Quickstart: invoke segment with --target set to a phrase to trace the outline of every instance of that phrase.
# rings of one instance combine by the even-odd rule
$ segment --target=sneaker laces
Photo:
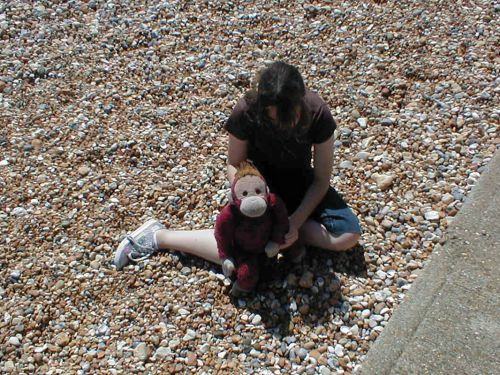
[[[129,259],[135,262],[139,262],[148,258],[156,251],[154,248],[141,245],[135,241],[135,240],[131,235],[127,235],[126,239],[127,239],[132,246],[134,251],[132,251],[128,254],[127,255]]]

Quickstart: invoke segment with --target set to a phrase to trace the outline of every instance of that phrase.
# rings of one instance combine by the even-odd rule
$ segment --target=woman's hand
[[[287,248],[297,241],[299,236],[298,227],[295,225],[290,221],[289,231],[285,234],[285,242],[281,244],[280,245],[280,249],[284,249]]]

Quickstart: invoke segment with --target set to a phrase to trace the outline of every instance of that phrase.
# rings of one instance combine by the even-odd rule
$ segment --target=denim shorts
[[[318,206],[311,216],[311,218],[321,223],[331,233],[335,235],[340,235],[346,233],[361,233],[361,227],[358,219],[351,209],[347,205],[341,196],[332,188],[330,188],[326,196]]]

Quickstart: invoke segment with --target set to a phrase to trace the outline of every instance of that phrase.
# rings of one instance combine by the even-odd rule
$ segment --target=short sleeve
[[[241,140],[249,140],[249,132],[248,123],[245,118],[245,114],[248,109],[245,99],[240,99],[232,111],[224,126],[225,130],[237,138]]]
[[[336,128],[336,124],[330,111],[327,104],[321,105],[313,116],[313,121],[311,125],[310,136],[313,144],[319,144],[324,142],[330,138],[333,134]]]

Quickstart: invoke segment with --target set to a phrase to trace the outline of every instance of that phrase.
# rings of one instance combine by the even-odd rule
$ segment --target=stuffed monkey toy
[[[287,210],[282,200],[274,194],[270,193],[266,183],[259,171],[251,163],[243,162],[238,167],[231,189],[231,199],[217,217],[215,225],[215,238],[217,243],[219,256],[223,262],[223,272],[228,278],[236,273],[236,280],[233,284],[231,294],[235,296],[254,290],[259,278],[259,266],[266,254],[269,258],[275,257],[279,251],[279,244],[284,243],[284,237],[289,227]]]

